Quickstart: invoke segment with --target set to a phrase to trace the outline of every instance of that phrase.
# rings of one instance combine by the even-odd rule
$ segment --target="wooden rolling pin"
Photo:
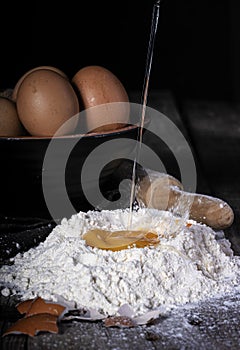
[[[217,230],[225,229],[233,224],[234,216],[232,208],[225,202],[223,200],[206,195],[194,193],[185,192],[181,183],[177,179],[170,175],[151,170],[147,171],[148,176],[141,177],[136,195],[136,199],[145,206],[162,210],[172,211],[177,214],[182,215],[188,210],[189,212],[189,218],[201,223],[205,224]]]

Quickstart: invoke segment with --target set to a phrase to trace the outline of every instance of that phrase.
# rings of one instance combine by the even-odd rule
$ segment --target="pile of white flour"
[[[109,230],[121,230],[126,229],[129,217],[128,210],[103,211],[99,212],[95,211],[73,215],[69,220],[63,218],[62,223],[55,227],[46,240],[37,247],[15,257],[11,266],[3,266],[0,270],[0,278],[3,288],[2,293],[6,295],[8,291],[21,295],[23,300],[39,296],[48,300],[57,301],[56,296],[60,295],[67,300],[76,302],[78,307],[83,306],[96,309],[106,315],[112,315],[116,313],[120,306],[127,303],[131,306],[137,315],[139,315],[163,305],[168,306],[178,305],[195,302],[237,291],[240,280],[240,257],[234,255],[229,241],[223,237],[216,237],[216,233],[209,227],[189,220],[187,225],[180,227],[177,219],[169,212],[152,209],[141,209],[133,213],[132,229],[147,229],[160,235],[160,243],[157,247],[131,248],[115,252],[88,247],[82,238],[83,234],[94,227]]]

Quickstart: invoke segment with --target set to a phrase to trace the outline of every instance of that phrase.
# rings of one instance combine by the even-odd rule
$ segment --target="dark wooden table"
[[[234,297],[227,297],[207,303],[200,303],[198,307],[188,308],[181,308],[173,311],[166,317],[161,317],[151,324],[132,328],[106,328],[101,321],[95,322],[74,322],[60,325],[60,334],[42,334],[33,338],[22,335],[1,338],[0,349],[94,349],[140,349],[232,349],[240,349],[240,296]],[[221,101],[177,101],[172,94],[167,91],[150,91],[148,105],[163,113],[174,121],[190,143],[196,161],[198,177],[197,192],[213,195],[226,201],[232,206],[235,216],[234,224],[224,232],[230,241],[236,255],[240,255],[240,228],[239,224],[240,204],[240,184],[239,180],[240,146],[240,106]],[[6,249],[12,249],[11,242],[21,240],[23,249],[28,249],[47,237],[55,224],[35,219],[23,218],[17,221],[12,218],[2,218],[0,226],[1,259],[6,258]],[[15,300],[1,297],[0,323],[1,333],[18,318],[15,308]],[[167,163],[166,167],[170,174],[176,176],[176,170],[169,154],[169,150],[163,145],[159,149],[153,144],[160,157]],[[141,102],[139,93],[131,92],[130,97],[133,102]],[[149,144],[154,143],[154,139],[146,137],[145,142]],[[12,256],[16,253],[13,249]]]

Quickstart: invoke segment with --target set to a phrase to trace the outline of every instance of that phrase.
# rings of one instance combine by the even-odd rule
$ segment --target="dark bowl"
[[[1,170],[0,175],[1,197],[1,207],[0,214],[10,217],[31,217],[59,219],[61,217],[68,217],[78,211],[92,209],[93,205],[83,191],[82,182],[92,196],[98,187],[103,189],[110,186],[113,174],[124,159],[129,157],[134,149],[134,142],[130,143],[123,140],[112,147],[112,141],[124,139],[137,140],[139,128],[135,125],[129,125],[120,129],[104,133],[92,133],[84,135],[77,135],[61,136],[53,138],[25,136],[16,138],[6,137],[0,137],[0,156]],[[99,147],[107,147],[110,153],[109,161],[106,163],[106,153],[104,159],[100,159],[98,154],[94,152]],[[90,164],[94,167],[89,169],[88,175],[82,178],[82,169],[89,156],[92,156]],[[71,205],[65,205],[66,192]],[[102,167],[99,179],[97,171],[102,162]],[[57,210],[48,207],[50,202],[50,207],[56,204]],[[62,178],[65,182],[63,190]],[[52,147],[52,154],[48,154]],[[64,162],[66,163],[63,175]]]

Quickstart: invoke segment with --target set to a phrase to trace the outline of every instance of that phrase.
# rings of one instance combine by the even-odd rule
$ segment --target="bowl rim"
[[[127,124],[124,126],[117,129],[100,132],[92,132],[84,134],[71,134],[55,136],[33,136],[29,135],[15,136],[0,136],[0,141],[4,140],[5,141],[20,141],[41,140],[45,140],[49,141],[54,138],[55,139],[63,139],[82,138],[87,139],[96,138],[100,138],[110,136],[120,135],[128,132],[129,131],[134,130],[140,128],[140,122],[139,122],[135,124]],[[146,118],[144,122],[143,128],[150,122],[150,118]]]
[[[71,134],[55,136],[33,136],[29,135],[15,136],[0,136],[0,140],[51,140],[52,138],[59,139],[63,139],[80,138],[78,137],[85,138],[95,138],[114,135],[121,134],[128,131],[133,129],[137,129],[140,125],[131,124],[117,129],[107,131],[99,132],[94,132],[83,134]]]

